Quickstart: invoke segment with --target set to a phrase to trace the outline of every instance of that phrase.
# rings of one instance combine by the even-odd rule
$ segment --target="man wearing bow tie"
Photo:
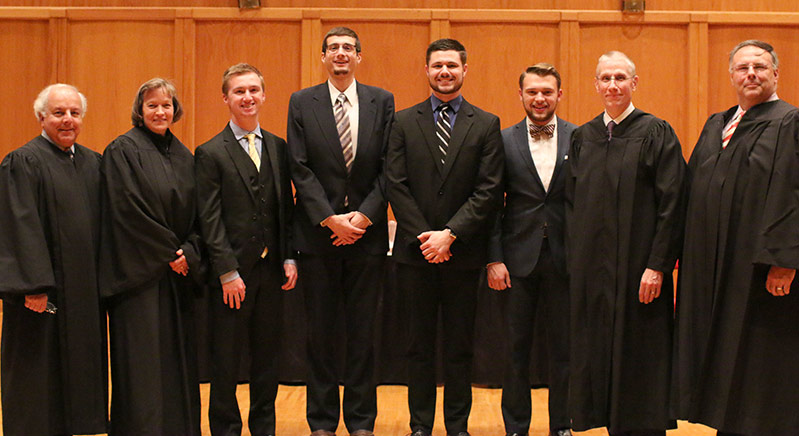
[[[505,182],[506,205],[492,232],[487,278],[490,288],[503,292],[508,348],[503,386],[502,410],[507,436],[527,435],[531,418],[531,404],[529,370],[531,345],[536,314],[540,305],[546,318],[549,365],[549,395],[550,435],[555,436],[571,435],[567,406],[569,365],[569,299],[564,247],[565,207],[564,197],[565,179],[564,172],[571,135],[576,126],[555,116],[555,112],[562,95],[560,74],[552,64],[540,63],[527,68],[519,79],[519,96],[527,117],[517,124],[502,131],[505,154]]]

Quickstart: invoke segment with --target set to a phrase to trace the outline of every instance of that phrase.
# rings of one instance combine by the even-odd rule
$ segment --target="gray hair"
[[[51,91],[57,88],[66,88],[75,91],[80,97],[82,109],[82,116],[85,116],[87,109],[87,99],[75,86],[62,83],[55,83],[57,84],[52,84],[44,88],[38,95],[33,104],[34,113],[37,121],[46,115]]]
[[[131,121],[134,126],[144,126],[143,110],[144,98],[145,94],[152,90],[159,89],[164,89],[171,98],[173,106],[173,123],[179,121],[183,114],[182,106],[177,97],[177,91],[173,83],[166,79],[156,77],[149,80],[140,86],[134,101],[131,113]]]
[[[620,58],[626,62],[631,76],[636,76],[636,67],[633,61],[624,53],[620,51],[612,50],[601,55],[598,60],[597,67],[597,75],[598,71],[599,64],[610,60],[613,58]]]
[[[772,58],[772,68],[777,71],[779,64],[778,57],[772,45],[763,41],[753,39],[747,40],[741,42],[734,47],[729,54],[729,68],[732,72],[732,64],[734,55],[740,50],[745,47],[749,46],[753,46],[762,49],[770,54]]]

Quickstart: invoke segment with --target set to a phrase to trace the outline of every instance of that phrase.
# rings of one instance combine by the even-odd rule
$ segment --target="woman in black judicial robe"
[[[102,166],[103,195],[102,244],[100,275],[101,295],[107,297],[111,354],[112,393],[110,435],[200,435],[200,404],[192,326],[192,309],[195,284],[202,281],[198,236],[195,230],[195,186],[192,153],[169,131],[169,126],[181,117],[182,111],[174,86],[164,79],[154,78],[140,86],[132,111],[133,128],[110,143],[105,151]]]

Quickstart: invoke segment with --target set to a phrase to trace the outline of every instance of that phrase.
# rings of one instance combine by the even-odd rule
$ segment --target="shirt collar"
[[[455,98],[447,102],[451,107],[454,113],[458,113],[460,106],[463,101],[462,95],[459,95]],[[433,111],[435,111],[443,102],[437,97],[433,94],[431,94],[431,102]]]
[[[635,109],[635,107],[631,101],[626,110],[620,115],[614,119],[608,115],[607,111],[604,112],[603,116],[603,120],[605,127],[612,120],[616,122],[617,125],[624,121]]]
[[[355,105],[358,101],[357,96],[357,81],[353,80],[351,84],[343,91],[351,105]],[[332,104],[335,105],[339,95],[341,92],[328,80],[327,82]]]
[[[56,144],[55,143],[47,134],[44,130],[42,130],[41,135],[43,137],[52,144],[62,150],[61,147]],[[73,154],[75,152],[75,148],[74,144],[69,147]]]
[[[250,132],[240,127],[231,120],[229,123],[229,125],[237,141],[239,141],[246,136]],[[261,129],[259,124],[257,124],[255,130],[251,133],[253,133],[260,139],[262,139]]]

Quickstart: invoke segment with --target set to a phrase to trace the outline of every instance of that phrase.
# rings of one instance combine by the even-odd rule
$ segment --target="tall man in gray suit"
[[[287,136],[291,157],[292,176],[297,193],[297,207],[294,225],[308,318],[308,340],[307,419],[313,436],[333,435],[339,423],[339,377],[335,369],[337,351],[334,326],[342,303],[347,337],[343,408],[344,422],[351,435],[364,436],[372,435],[377,412],[373,349],[374,318],[388,244],[387,229],[387,202],[384,196],[384,161],[389,132],[394,114],[394,96],[385,90],[356,82],[355,73],[361,60],[361,45],[357,34],[349,28],[335,27],[323,37],[321,59],[328,73],[328,81],[294,93],[289,104]]]
[[[493,226],[493,218],[501,206],[502,196],[503,150],[498,117],[473,106],[462,97],[461,89],[467,69],[465,47],[454,39],[441,39],[430,44],[427,50],[425,69],[433,95],[418,104],[398,113],[392,130],[387,157],[388,197],[399,224],[393,253],[398,265],[399,287],[410,299],[408,379],[410,422],[413,436],[430,436],[434,424],[436,397],[435,348],[439,308],[444,326],[443,343],[445,392],[444,401],[444,420],[448,435],[468,436],[467,424],[471,406],[471,375],[473,336],[477,294],[482,270],[487,263],[489,235]]]
[[[549,363],[549,421],[551,436],[571,436],[569,417],[567,413],[569,362],[569,298],[564,245],[565,209],[565,166],[572,133],[576,126],[555,116],[555,112],[562,95],[560,75],[552,64],[540,63],[527,68],[519,77],[519,96],[527,116],[521,122],[502,131],[505,154],[505,207],[492,233],[487,277],[490,288],[505,292],[503,301],[506,307],[506,333],[509,351],[503,384],[502,410],[507,436],[527,435],[531,418],[531,404],[529,370],[531,346],[537,306],[542,305],[546,317]]]
[[[249,428],[252,435],[275,435],[275,399],[278,387],[276,358],[279,345],[282,293],[293,288],[297,279],[297,269],[294,263],[290,227],[294,203],[290,183],[286,145],[284,140],[260,128],[258,114],[265,100],[264,80],[259,70],[248,64],[236,64],[227,69],[223,75],[222,94],[231,118],[222,131],[195,151],[199,216],[203,238],[207,246],[213,271],[211,302],[212,359],[209,422],[212,435],[237,436],[241,434],[242,422],[236,396],[236,391],[243,346],[248,343],[251,355]]]

